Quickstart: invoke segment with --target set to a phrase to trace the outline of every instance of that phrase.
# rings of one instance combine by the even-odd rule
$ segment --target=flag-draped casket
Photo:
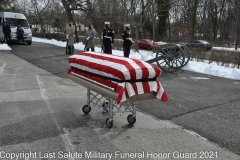
[[[161,84],[157,79],[161,75],[161,70],[156,66],[137,59],[101,53],[89,52],[80,52],[79,54],[73,55],[68,58],[70,67],[71,67],[68,72],[69,74],[73,72],[74,73],[92,80],[114,89],[114,91],[118,93],[118,97],[116,103],[124,102],[127,98],[132,96],[146,93],[151,92],[156,92],[156,98],[160,99],[165,102],[169,99],[168,98]]]

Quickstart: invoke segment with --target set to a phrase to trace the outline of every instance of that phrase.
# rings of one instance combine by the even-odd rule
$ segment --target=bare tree
[[[85,11],[86,11],[86,6],[87,0],[61,0],[62,3],[65,9],[68,21],[71,21],[69,20],[73,21],[73,24],[75,27],[76,42],[78,43],[79,41],[78,33],[77,31],[76,22],[74,18],[74,11],[78,10]]]
[[[235,42],[236,48],[239,41],[239,0],[220,0],[216,1],[210,0],[50,0],[15,0],[14,5],[15,10],[24,13],[32,23],[37,23],[41,24],[43,33],[46,33],[48,24],[59,26],[63,31],[66,24],[66,20],[73,20],[74,24],[76,20],[86,25],[92,23],[99,36],[103,28],[104,21],[110,21],[115,33],[116,37],[120,38],[124,23],[130,23],[135,40],[135,49],[138,50],[137,40],[140,38],[152,38],[155,40],[164,40],[169,42],[188,41],[192,40],[193,38],[204,39],[216,44],[230,44]],[[162,31],[160,35],[157,31],[162,28]],[[24,5],[20,5],[21,2]]]
[[[63,13],[61,7],[58,2],[60,0],[17,0],[19,1],[15,1],[17,10],[20,12],[24,13],[28,19],[31,25],[32,24],[40,25],[41,31],[45,37],[46,32],[49,32],[50,28],[50,26],[54,26],[54,24],[55,20],[60,18],[62,13]]]
[[[44,7],[40,9],[38,6],[39,6],[38,2],[35,0],[31,0],[31,2],[33,6],[35,15],[39,21],[40,23],[42,32],[45,38],[46,29],[46,25],[45,27],[46,22],[44,18],[43,17],[43,13],[48,7],[50,0],[48,0],[45,2],[44,0],[43,4],[44,2]]]
[[[0,10],[3,11],[10,11],[14,9],[14,6],[12,5],[14,2],[14,0],[1,0],[0,6]]]

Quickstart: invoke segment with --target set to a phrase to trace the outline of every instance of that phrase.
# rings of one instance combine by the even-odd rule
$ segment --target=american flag
[[[90,52],[80,52],[79,54],[70,56],[68,59],[71,67],[69,70],[69,73],[73,72],[80,75],[95,81],[112,88],[118,93],[118,98],[116,102],[117,104],[125,101],[129,97],[145,93],[152,92],[152,91],[156,92],[156,98],[160,99],[165,102],[169,100],[161,84],[157,79],[161,74],[161,70],[156,66],[137,59],[123,57],[121,56],[112,55],[100,53]]]

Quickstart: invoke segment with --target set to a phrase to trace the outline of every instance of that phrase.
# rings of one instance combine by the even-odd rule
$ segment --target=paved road
[[[141,111],[163,120],[169,120],[185,128],[193,131],[213,142],[214,142],[240,155],[240,110],[240,81],[233,80],[195,73],[184,71],[179,71],[173,74],[162,73],[161,82],[169,97],[169,102],[165,103],[156,100],[140,102],[137,103],[137,108]],[[56,46],[34,42],[31,46],[13,46],[12,53],[39,67],[56,75],[62,78],[67,78],[67,72],[68,68],[67,55],[65,55],[65,49]]]

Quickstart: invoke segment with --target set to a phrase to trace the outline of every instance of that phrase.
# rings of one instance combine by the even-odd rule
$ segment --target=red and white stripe
[[[157,67],[148,63],[141,61],[137,59],[132,59],[124,57],[99,53],[89,52],[82,52],[77,55],[70,56],[69,58],[69,62],[70,66],[71,66],[84,70],[97,74],[103,75],[111,78],[115,78],[121,80],[128,80],[145,79],[157,77],[161,76],[160,75],[161,70]]]
[[[157,67],[145,62],[135,59],[106,54],[90,52],[82,52],[77,55],[69,56],[69,62],[70,66],[83,70],[100,75],[121,80],[132,80],[141,79],[154,78],[160,76],[161,70]],[[128,82],[118,83],[105,79],[88,74],[79,71],[71,68],[69,72],[73,72],[96,81],[114,89],[119,95],[117,100],[117,104],[125,101],[129,97],[140,94],[151,92],[153,91],[157,93],[156,97],[164,102],[168,100],[168,98],[160,82],[159,81],[137,82]]]

